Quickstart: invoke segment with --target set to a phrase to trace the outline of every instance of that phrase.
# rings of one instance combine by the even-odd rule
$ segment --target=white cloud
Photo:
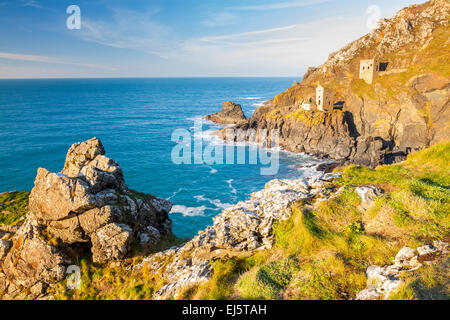
[[[230,7],[229,10],[255,11],[267,10],[284,9],[299,7],[303,7],[320,4],[334,1],[336,0],[302,0],[298,1],[291,1],[272,4],[260,5],[248,6],[244,6]]]
[[[32,7],[40,9],[44,8],[43,7],[38,1],[34,0],[21,0],[22,6],[27,7]]]
[[[272,33],[294,29],[300,26],[302,26],[298,24],[294,25],[292,25],[274,28],[269,29],[265,29],[253,31],[239,33],[227,35],[209,37],[205,37],[199,39],[202,41],[212,41],[229,39],[233,39],[242,38],[246,36],[252,36],[270,33]]]
[[[162,25],[153,19],[154,12],[139,13],[127,11],[116,11],[110,21],[91,21],[84,19],[80,37],[85,40],[117,48],[131,49],[155,55],[166,60],[166,62],[149,58],[141,61],[126,61],[121,67],[128,72],[136,71],[140,74],[147,72],[151,76],[213,76],[218,75],[231,76],[300,75],[310,66],[317,66],[325,61],[329,53],[336,50],[366,33],[364,16],[349,18],[337,17],[317,20],[303,24],[296,24],[230,34],[198,37],[189,39],[184,39],[172,31],[169,26]]]
[[[66,65],[65,70],[71,67],[82,66],[96,68],[104,67],[105,71],[97,74],[117,76],[283,76],[302,75],[308,66],[317,66],[324,62],[329,54],[366,33],[365,16],[347,18],[339,17],[317,20],[302,24],[281,25],[277,27],[219,35],[202,36],[186,39],[172,31],[170,27],[157,22],[155,15],[158,9],[142,12],[114,10],[110,19],[92,21],[84,16],[81,30],[75,34],[84,40],[116,48],[135,50],[138,58],[134,59],[134,53],[127,52],[128,59],[117,63],[118,67],[117,72],[107,71],[107,67],[85,63],[73,62],[67,59],[0,52],[0,58]],[[163,58],[164,62],[153,57]],[[142,53],[148,53],[148,57],[143,56]],[[301,0],[303,4],[311,2]]]
[[[203,21],[203,25],[210,27],[216,27],[223,26],[231,24],[237,20],[237,16],[227,11],[224,11],[217,14],[209,13],[208,14],[208,18]]]
[[[291,76],[295,74],[301,75],[308,66],[316,66],[322,64],[327,58],[329,54],[365,33],[365,25],[363,19],[347,19],[340,17],[318,20],[305,24],[292,25],[280,27],[212,37],[204,37],[183,42],[179,51],[171,56],[171,60],[182,61],[184,66],[191,66],[191,69],[199,74],[214,75],[252,75],[257,76],[282,75]]]
[[[23,61],[38,62],[42,63],[61,64],[66,65],[79,66],[91,68],[104,69],[112,70],[115,68],[108,67],[103,65],[83,63],[69,61],[59,58],[45,56],[33,55],[21,54],[4,52],[0,52],[0,59],[5,59]]]
[[[165,52],[171,51],[177,42],[173,33],[167,27],[156,22],[151,18],[160,10],[155,8],[144,12],[138,12],[118,9],[114,9],[111,20],[106,21],[102,20],[93,21],[86,18],[83,19],[82,26],[78,36],[84,40],[97,43],[108,46],[118,48],[142,50],[148,53],[156,55],[162,58],[167,58]]]

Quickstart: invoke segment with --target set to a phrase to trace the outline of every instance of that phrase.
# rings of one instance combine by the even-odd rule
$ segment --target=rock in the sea
[[[206,116],[205,119],[216,123],[223,124],[238,124],[247,120],[242,110],[241,105],[239,105],[229,101],[223,103],[222,110],[217,113]]]

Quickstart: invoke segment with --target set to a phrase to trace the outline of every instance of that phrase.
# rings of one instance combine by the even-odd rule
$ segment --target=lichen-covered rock
[[[438,251],[438,249],[432,245],[424,245],[426,246],[419,247],[418,246],[417,251],[419,255],[420,256],[434,253]]]
[[[89,140],[82,143],[76,143],[69,149],[66,157],[65,166],[61,173],[68,176],[73,178],[77,177],[81,170],[86,164],[94,159],[98,156],[105,154],[105,150],[100,140],[96,138],[93,138]]]
[[[63,279],[65,268],[73,257],[81,254],[90,248],[94,262],[102,263],[127,257],[132,241],[146,240],[144,246],[155,246],[163,234],[170,234],[172,224],[168,215],[172,205],[170,201],[132,191],[126,187],[122,170],[117,162],[106,157],[104,148],[100,140],[95,138],[84,142],[74,144],[67,153],[65,167],[61,173],[52,173],[45,169],[38,169],[34,187],[29,198],[29,211],[24,222],[14,235],[12,249],[8,252],[9,242],[1,239],[0,248],[0,260],[4,259],[0,281],[6,292],[6,298],[35,298],[42,294],[48,285]]]
[[[3,270],[7,277],[14,285],[26,288],[30,288],[39,282],[43,282],[47,284],[54,283],[63,280],[65,268],[63,256],[58,251],[55,247],[49,245],[43,240],[37,237],[28,239],[20,235],[15,242],[13,250],[8,254],[3,264]]]
[[[213,225],[200,232],[191,240],[182,246],[174,248],[158,253],[147,258],[133,269],[140,272],[145,268],[149,273],[162,275],[166,284],[154,294],[153,299],[174,299],[186,288],[193,285],[198,285],[209,280],[212,275],[212,268],[210,262],[216,259],[245,256],[251,255],[258,250],[268,249],[272,247],[274,241],[272,231],[275,223],[289,218],[292,213],[290,206],[294,201],[313,197],[324,192],[324,187],[333,179],[339,177],[339,174],[328,174],[318,173],[316,176],[294,180],[273,180],[267,183],[264,189],[252,194],[249,200],[240,202],[224,210],[213,219]]]
[[[96,206],[96,197],[91,193],[89,185],[83,180],[71,178],[62,174],[52,173],[45,169],[39,168],[35,181],[35,185],[30,194],[29,203],[30,211],[37,219],[45,221],[51,221],[65,219],[72,213],[81,213]]]
[[[70,244],[80,242],[86,242],[89,240],[86,236],[85,232],[81,226],[79,220],[79,216],[73,215],[64,219],[51,221],[46,222],[46,230],[54,237],[61,240],[64,243]]]
[[[99,229],[107,224],[114,222],[119,222],[123,219],[121,207],[117,206],[108,205],[102,207],[89,210],[78,216],[79,223],[84,232],[88,235],[90,235]]]
[[[374,186],[367,186],[363,187],[359,187],[355,188],[355,190],[358,194],[361,197],[362,201],[360,205],[360,209],[364,210],[368,210],[374,203],[375,198],[380,195],[381,195],[383,191],[381,189]]]
[[[0,239],[0,262],[5,257],[8,252],[9,248],[10,250],[11,242],[9,241],[4,239]]]
[[[396,291],[403,283],[402,276],[409,272],[415,271],[423,266],[418,259],[421,256],[427,255],[431,253],[438,253],[435,258],[440,256],[444,256],[448,253],[446,250],[447,243],[440,241],[435,241],[433,245],[427,245],[420,247],[416,250],[409,247],[403,247],[397,254],[394,260],[394,264],[382,267],[378,266],[371,266],[366,269],[367,281],[367,288],[359,292],[356,296],[355,300],[371,300],[388,299],[390,295]],[[433,258],[431,261],[427,261],[428,265],[433,263]]]
[[[90,237],[99,229],[110,223],[125,223],[129,224],[134,233],[151,226],[155,227],[163,234],[171,233],[171,222],[167,215],[172,205],[170,201],[142,194],[129,190],[124,183],[123,172],[118,163],[104,155],[105,151],[100,139],[94,138],[85,142],[74,144],[69,150],[66,157],[66,166],[61,173],[52,173],[45,169],[39,169],[30,198],[30,211],[52,236],[67,244],[90,241]]]
[[[139,236],[139,240],[141,244],[147,246],[147,247],[151,247],[157,244],[161,238],[161,234],[158,229],[155,228],[151,226],[147,226],[145,229],[140,232]]]
[[[117,260],[124,258],[128,252],[129,246],[132,239],[132,231],[130,227],[123,224],[112,223],[106,225],[95,232],[92,237],[92,245],[93,261],[99,263],[103,263],[108,261]]]
[[[394,260],[396,263],[403,264],[409,263],[410,260],[416,256],[416,250],[413,249],[409,247],[403,247],[396,255]]]

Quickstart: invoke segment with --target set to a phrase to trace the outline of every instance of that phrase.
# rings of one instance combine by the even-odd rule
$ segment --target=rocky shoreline
[[[60,173],[52,173],[44,169],[39,169],[29,200],[29,211],[21,225],[2,228],[0,247],[0,291],[3,299],[46,299],[52,297],[45,294],[47,288],[63,280],[67,267],[87,251],[92,251],[93,261],[101,264],[122,260],[129,257],[131,243],[137,243],[144,247],[151,248],[157,244],[162,235],[171,234],[171,221],[168,215],[172,205],[170,201],[138,193],[126,187],[122,171],[118,163],[104,156],[105,152],[100,140],[94,138],[82,143],[76,143],[68,151],[64,168]],[[327,187],[339,174],[318,172],[315,176],[293,180],[273,180],[267,183],[265,189],[251,194],[251,199],[237,203],[214,218],[214,223],[185,244],[151,255],[133,268],[134,273],[144,270],[150,274],[160,274],[166,284],[154,294],[154,299],[173,299],[187,287],[207,282],[213,274],[211,262],[218,259],[252,255],[259,250],[271,249],[274,241],[272,231],[274,224],[289,218],[292,212],[290,206],[293,202],[317,197],[324,198],[330,196],[332,189]]]
[[[326,173],[319,171],[313,176],[298,179],[272,180],[267,183],[264,189],[253,193],[250,199],[238,203],[224,210],[213,219],[213,225],[199,232],[197,236],[182,244],[153,254],[145,254],[156,247],[163,235],[171,235],[171,221],[168,214],[172,205],[170,201],[139,193],[126,187],[121,167],[115,161],[105,157],[105,151],[100,141],[96,138],[75,144],[69,149],[64,168],[60,173],[52,173],[40,168],[30,198],[29,211],[18,225],[0,228],[0,298],[5,299],[54,299],[53,295],[46,290],[55,286],[66,278],[67,267],[77,262],[80,256],[90,252],[94,263],[125,268],[137,277],[153,278],[157,276],[160,284],[150,298],[157,300],[178,299],[188,290],[208,283],[214,275],[213,262],[251,257],[259,252],[270,251],[274,244],[274,226],[290,218],[293,214],[292,204],[301,202],[304,210],[312,210],[322,203],[337,198],[347,186],[338,186],[333,182],[341,177],[341,173]],[[367,288],[356,295],[356,299],[385,299],[402,285],[401,274],[413,271],[448,255],[447,242],[436,241],[432,244],[415,249],[405,247],[395,256],[394,265],[385,267],[371,266],[367,269]],[[372,208],[377,198],[384,194],[384,190],[375,185],[365,185],[352,188],[361,200],[358,210],[365,213]],[[131,257],[131,243],[143,249],[139,263],[130,265],[124,262]]]
[[[211,278],[213,271],[210,262],[218,259],[249,256],[260,250],[271,249],[274,241],[272,231],[274,224],[289,218],[292,213],[290,205],[297,201],[319,197],[324,199],[331,195],[331,189],[325,188],[331,181],[340,175],[319,173],[316,176],[294,180],[280,180],[276,179],[268,182],[263,190],[253,193],[250,200],[240,202],[225,210],[213,219],[214,225],[200,232],[192,240],[180,247],[175,247],[147,258],[134,269],[139,273],[143,268],[150,274],[160,274],[167,283],[154,294],[154,299],[175,299],[181,292],[190,286],[202,284]],[[166,261],[173,261],[167,265]]]

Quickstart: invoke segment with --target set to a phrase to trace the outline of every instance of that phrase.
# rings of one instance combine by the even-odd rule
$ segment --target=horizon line
[[[184,79],[219,78],[297,78],[302,79],[302,76],[141,76],[143,77],[137,76],[127,76],[125,77],[35,77],[37,78],[31,77],[3,78],[0,78],[0,80],[57,80],[90,79]]]

